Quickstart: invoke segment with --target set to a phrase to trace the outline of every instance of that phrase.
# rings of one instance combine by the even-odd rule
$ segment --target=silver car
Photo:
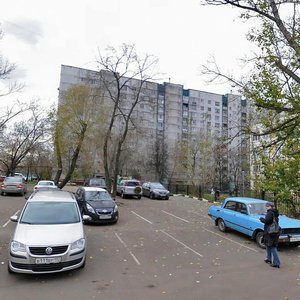
[[[142,190],[143,196],[146,196],[152,199],[164,199],[168,200],[170,192],[160,183],[158,182],[145,182],[142,187]]]
[[[117,194],[121,196],[122,198],[131,197],[136,197],[139,199],[141,199],[142,194],[142,190],[141,186],[140,181],[136,180],[132,179],[134,180],[121,180],[120,182],[117,186]]]
[[[2,195],[11,194],[21,194],[23,197],[27,192],[27,185],[25,180],[20,176],[8,176],[10,177],[5,177],[1,185],[1,193]]]
[[[28,273],[32,274],[41,273],[49,273],[60,272],[84,267],[86,256],[86,238],[80,213],[75,197],[72,193],[56,190],[51,190],[47,191],[40,191],[32,194],[27,201],[19,217],[15,215],[11,217],[11,221],[17,222],[17,224],[9,245],[9,254],[8,271],[11,273]]]

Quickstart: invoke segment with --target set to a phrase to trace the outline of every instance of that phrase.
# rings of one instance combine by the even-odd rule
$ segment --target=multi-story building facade
[[[235,169],[239,168],[239,174],[246,171],[244,166],[247,162],[247,156],[244,155],[244,151],[247,146],[245,138],[242,133],[247,121],[247,102],[239,96],[230,94],[224,95],[191,89],[186,89],[181,85],[168,82],[161,83],[147,82],[142,86],[141,99],[135,109],[134,117],[137,123],[136,142],[132,142],[132,146],[135,150],[143,154],[138,165],[144,168],[143,163],[146,157],[150,157],[153,146],[158,140],[164,150],[170,152],[168,164],[174,166],[174,150],[181,142],[201,134],[210,137],[212,141],[223,142],[223,171],[228,181],[242,180]],[[99,72],[63,65],[61,67],[59,94],[59,101],[62,101],[64,92],[73,85],[88,85],[96,89],[100,86],[99,77]],[[123,99],[130,102],[133,87],[138,83],[138,79],[132,79],[127,83],[132,87],[121,90]],[[139,171],[145,179],[154,180],[157,174],[148,170],[144,172],[141,168]],[[183,179],[184,175],[173,172],[173,180]],[[122,170],[126,174],[126,165]],[[237,167],[237,160],[240,165]]]

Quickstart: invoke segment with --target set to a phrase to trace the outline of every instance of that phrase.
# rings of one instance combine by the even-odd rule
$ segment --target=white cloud
[[[5,36],[1,42],[1,51],[11,62],[15,62],[22,69],[26,72],[26,88],[22,96],[27,99],[33,98],[39,98],[47,104],[51,101],[56,101],[61,64],[95,69],[95,61],[98,48],[104,50],[108,45],[117,46],[123,43],[135,43],[137,51],[159,56],[160,72],[166,74],[164,80],[170,78],[173,83],[183,84],[187,88],[200,89],[206,91],[221,93],[228,93],[227,86],[207,86],[199,75],[199,66],[205,64],[210,55],[214,55],[221,66],[227,69],[233,68],[238,72],[237,58],[243,57],[249,50],[249,45],[246,41],[245,34],[247,27],[237,18],[237,11],[225,8],[200,6],[198,0],[191,0],[187,1],[177,0],[68,0],[61,1],[57,0],[9,0],[1,7],[6,12],[5,19],[0,19],[0,23],[5,25],[4,32]]]
[[[4,30],[6,34],[10,34],[14,36],[18,39],[22,40],[22,41],[31,45],[36,45],[41,37],[42,39],[43,32],[41,24],[37,21],[28,19],[19,19],[21,20],[9,21],[4,22]]]

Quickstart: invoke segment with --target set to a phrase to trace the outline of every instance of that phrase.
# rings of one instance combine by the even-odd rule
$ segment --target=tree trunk
[[[86,130],[87,128],[87,124],[83,124],[82,127],[79,137],[77,146],[74,152],[72,157],[71,164],[66,175],[64,179],[58,186],[58,187],[62,189],[68,182],[70,180],[73,173],[75,169],[77,160],[82,146],[85,135]]]

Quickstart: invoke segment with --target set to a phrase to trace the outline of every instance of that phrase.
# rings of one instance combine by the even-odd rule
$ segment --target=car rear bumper
[[[2,194],[3,193],[10,194],[19,194],[24,193],[27,191],[23,189],[19,189],[15,188],[16,189],[1,189]]]

